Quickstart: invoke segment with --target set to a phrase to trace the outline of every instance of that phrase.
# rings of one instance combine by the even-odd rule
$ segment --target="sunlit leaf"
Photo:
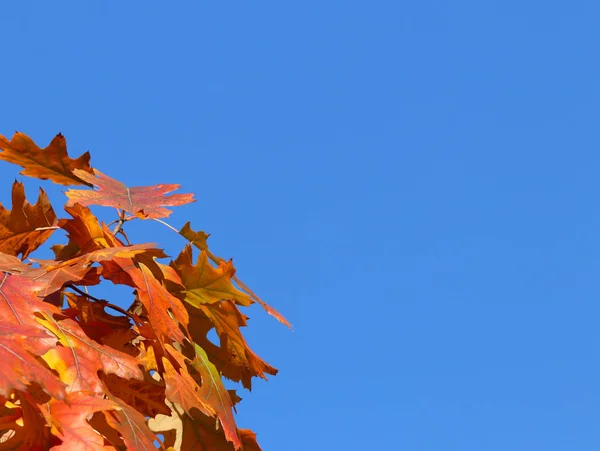
[[[98,191],[86,190],[70,190],[65,193],[70,199],[67,205],[78,203],[85,206],[96,205],[113,207],[122,209],[143,219],[161,218],[168,217],[171,212],[164,206],[177,206],[186,204],[194,201],[193,194],[177,194],[166,196],[166,194],[180,188],[178,184],[163,184],[151,186],[130,188],[120,182],[105,175],[97,170],[95,170],[96,177],[82,170],[74,170],[75,175],[98,188]]]
[[[16,256],[20,254],[25,258],[47,240],[54,230],[50,228],[56,224],[56,216],[45,192],[41,188],[37,204],[31,205],[26,201],[23,183],[14,182],[12,193],[12,212],[0,204],[0,252]],[[36,230],[40,227],[44,230]]]
[[[41,149],[24,133],[16,132],[10,141],[0,134],[0,159],[20,166],[25,169],[19,173],[27,176],[45,180],[49,179],[55,183],[62,185],[92,185],[74,174],[72,170],[78,170],[86,174],[92,173],[92,169],[89,164],[90,154],[86,152],[76,159],[71,159],[67,153],[65,137],[59,133],[46,148]]]

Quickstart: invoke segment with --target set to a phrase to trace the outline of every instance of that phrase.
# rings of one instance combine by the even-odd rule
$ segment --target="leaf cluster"
[[[60,219],[42,188],[34,205],[27,201],[23,184],[15,181],[12,187],[12,210],[0,204],[0,450],[152,450],[156,449],[212,451],[231,450],[260,451],[254,432],[236,427],[235,406],[241,399],[234,390],[226,390],[223,379],[239,382],[249,390],[253,378],[277,374],[277,370],[251,351],[241,331],[248,319],[238,307],[258,303],[284,324],[290,325],[278,312],[264,302],[236,277],[233,263],[214,255],[207,246],[208,233],[193,230],[189,222],[178,230],[163,221],[172,212],[166,207],[183,205],[194,201],[192,194],[170,194],[180,186],[172,184],[131,188],[91,167],[89,152],[75,159],[68,157],[65,138],[59,133],[46,148],[39,148],[27,135],[17,132],[10,140],[0,135],[0,159],[23,167],[21,174],[67,186],[80,186],[66,191],[65,216]],[[153,243],[132,244],[126,232],[127,223],[133,220],[156,220],[178,233],[187,242],[177,257],[165,263],[167,255]],[[106,282],[130,287],[133,292],[129,309],[89,294],[89,288]],[[57,229],[66,232],[67,242],[51,246],[55,258],[43,260],[30,257]],[[104,224],[91,212],[90,206],[113,207],[117,213],[114,223]],[[214,329],[220,344],[212,343],[206,335]]]

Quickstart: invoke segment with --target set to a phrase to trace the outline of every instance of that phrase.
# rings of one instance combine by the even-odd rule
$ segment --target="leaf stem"
[[[173,231],[179,234],[179,231],[169,224],[164,221],[161,220],[156,218],[150,218],[153,219],[155,221],[160,223],[171,229]]]
[[[131,246],[132,244],[124,230],[125,229],[120,229],[119,232],[125,239],[127,243],[127,244]]]
[[[56,226],[50,226],[46,227],[39,227],[34,230],[36,231],[53,230],[59,229],[62,227]]]

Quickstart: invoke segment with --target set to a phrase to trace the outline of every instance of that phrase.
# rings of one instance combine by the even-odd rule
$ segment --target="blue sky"
[[[598,108],[600,99],[598,52],[600,3],[591,1],[288,1],[248,2],[9,2],[3,3],[0,134],[23,131],[45,146],[58,131],[66,135],[72,156],[90,150],[94,167],[130,185],[178,183],[198,196],[198,203],[179,209],[169,221],[178,228],[191,218],[193,227],[210,232],[213,252],[234,259],[240,277],[295,324],[292,333],[256,307],[249,311],[248,339],[256,352],[281,371],[267,383],[257,382],[240,406],[239,426],[254,429],[264,450],[559,451],[600,449],[600,366],[597,349],[600,288]],[[160,241],[173,256],[184,242],[156,223],[132,226],[130,236],[138,241]],[[6,202],[17,167],[2,163],[0,200]],[[27,179],[28,194],[34,196],[39,182]]]

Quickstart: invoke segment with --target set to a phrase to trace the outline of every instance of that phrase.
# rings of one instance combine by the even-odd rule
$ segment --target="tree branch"
[[[96,302],[100,303],[103,307],[107,307],[117,311],[131,318],[136,322],[136,319],[131,313],[124,309],[105,300],[97,298],[84,291],[80,289],[76,286],[71,284],[66,285],[66,286],[81,295]]]

